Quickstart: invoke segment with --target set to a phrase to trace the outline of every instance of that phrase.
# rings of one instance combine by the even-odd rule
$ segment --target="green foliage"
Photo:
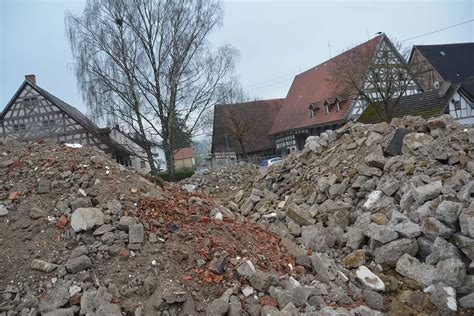
[[[194,171],[192,170],[188,170],[184,171],[176,171],[175,174],[175,182],[191,177],[194,173]],[[171,182],[169,173],[165,172],[164,173],[160,173],[159,176],[164,180],[169,182],[170,180]]]

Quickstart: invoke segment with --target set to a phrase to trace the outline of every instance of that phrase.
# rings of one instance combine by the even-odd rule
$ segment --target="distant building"
[[[130,153],[130,166],[136,169],[141,173],[148,174],[151,170],[150,166],[146,152],[135,143],[127,137],[125,133],[117,126],[116,126],[111,129],[110,136],[116,141],[126,148]],[[165,153],[161,145],[157,144],[150,149],[152,150],[154,161],[156,167],[159,172],[165,172],[167,169]]]
[[[449,82],[455,85],[460,84],[449,105],[449,114],[462,123],[468,125],[474,125],[474,43],[459,43],[457,44],[425,45],[415,45],[411,52],[409,63],[418,65],[424,69],[421,75],[420,82],[424,91],[439,89],[444,82]]]
[[[214,165],[219,165],[233,160],[246,158],[256,160],[261,157],[270,156],[275,154],[275,147],[273,137],[268,135],[273,122],[283,103],[283,99],[271,99],[267,100],[258,100],[234,104],[224,104],[216,105],[214,109],[214,120],[211,152]]]
[[[269,134],[275,138],[276,152],[287,153],[302,149],[308,136],[313,135],[319,135],[326,130],[338,128],[349,120],[357,119],[368,105],[362,98],[347,92],[355,88],[344,83],[338,84],[335,74],[340,66],[339,61],[347,59],[354,55],[369,56],[367,66],[359,65],[355,68],[349,62],[346,66],[355,73],[355,79],[366,93],[376,98],[379,94],[373,85],[386,69],[380,68],[380,73],[368,72],[369,66],[374,65],[374,68],[380,67],[379,58],[390,59],[394,61],[394,65],[404,62],[396,49],[387,37],[382,34],[310,69],[297,75],[294,79],[286,98],[274,121]],[[416,93],[419,88],[414,82],[406,91],[406,95]],[[411,80],[410,76],[399,69],[400,80]]]
[[[21,141],[34,141],[40,139],[50,140],[59,143],[78,143],[84,145],[91,145],[103,150],[118,162],[125,165],[130,165],[130,154],[128,150],[109,137],[110,129],[106,128],[100,128],[78,110],[37,85],[35,75],[27,75],[19,88],[0,115],[0,138]]]
[[[182,148],[175,151],[174,156],[174,161],[175,169],[178,170],[193,170],[195,166],[194,153],[194,149],[190,147],[186,148]]]
[[[397,105],[394,99],[385,106],[380,102],[370,104],[359,118],[358,121],[363,123],[370,124],[382,122],[389,122],[393,118],[399,118],[407,115],[416,116],[421,116],[426,119],[444,114],[451,114],[454,118],[453,100],[461,102],[460,94],[461,90],[460,84],[451,85],[448,81],[444,81],[438,89],[432,90],[425,92],[408,96],[401,97]]]

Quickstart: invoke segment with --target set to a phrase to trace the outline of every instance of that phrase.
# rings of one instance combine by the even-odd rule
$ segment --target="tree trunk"
[[[165,152],[167,167],[170,180],[170,181],[174,181],[176,180],[176,176],[175,169],[174,160],[172,150],[171,148],[167,146],[167,148],[165,148]]]
[[[147,155],[147,159],[150,166],[150,172],[153,176],[157,176],[158,174],[158,170],[156,167],[153,155],[151,148],[152,147],[148,145],[145,149]]]
[[[241,145],[242,155],[244,160],[247,160],[247,155],[244,144],[242,139],[240,139],[239,141],[240,147]]]

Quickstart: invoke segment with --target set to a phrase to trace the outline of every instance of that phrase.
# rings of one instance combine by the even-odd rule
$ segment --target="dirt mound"
[[[30,144],[6,142],[0,144],[0,248],[4,254],[0,259],[0,289],[4,292],[0,306],[0,312],[31,314],[52,312],[118,315],[122,312],[153,314],[160,312],[198,314],[203,312],[229,288],[235,288],[229,298],[235,306],[244,298],[239,289],[249,284],[252,274],[266,273],[276,280],[283,275],[294,274],[295,262],[280,237],[255,224],[244,222],[230,211],[204,196],[186,192],[169,184],[159,187],[140,175],[113,162],[100,151],[90,147],[74,148],[47,143]]]

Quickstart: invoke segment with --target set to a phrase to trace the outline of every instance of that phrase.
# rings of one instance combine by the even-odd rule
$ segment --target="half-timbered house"
[[[41,139],[50,140],[60,143],[76,143],[94,146],[103,150],[118,162],[125,165],[129,165],[129,152],[122,146],[109,137],[110,130],[106,128],[100,128],[78,110],[37,85],[35,75],[26,75],[24,81],[0,115],[0,137],[7,140],[26,141],[33,141]]]
[[[409,62],[423,69],[421,73],[419,81],[425,91],[436,89],[440,87],[446,82],[453,84],[459,84],[459,86],[450,102],[447,112],[457,120],[466,125],[474,125],[474,42],[469,43],[442,44],[436,45],[415,45],[412,49]]]
[[[286,153],[302,149],[308,136],[313,135],[318,135],[329,129],[336,129],[349,120],[355,120],[363,113],[368,104],[356,94],[347,92],[355,89],[346,81],[340,82],[337,77],[341,66],[341,61],[345,61],[345,67],[354,74],[354,80],[364,91],[366,95],[370,95],[372,99],[377,99],[378,91],[373,83],[377,81],[383,83],[383,76],[389,71],[396,71],[400,76],[400,80],[407,80],[408,84],[404,95],[416,94],[420,88],[404,69],[399,69],[395,66],[405,62],[402,57],[387,37],[382,34],[302,73],[296,75],[285,100],[274,121],[269,134],[275,138],[276,151],[280,153]],[[352,56],[365,56],[364,61],[356,66],[350,63]],[[388,64],[387,69],[383,68],[387,61],[393,60],[393,64]],[[383,58],[384,62],[380,62]]]

